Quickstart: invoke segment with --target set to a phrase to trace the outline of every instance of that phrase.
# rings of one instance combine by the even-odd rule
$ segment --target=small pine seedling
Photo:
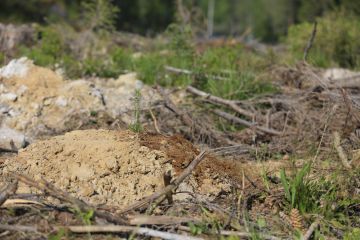
[[[140,133],[143,129],[143,128],[140,121],[141,105],[141,93],[139,89],[136,89],[135,92],[133,101],[134,111],[134,119],[132,124],[130,124],[129,129],[134,132],[136,133]]]

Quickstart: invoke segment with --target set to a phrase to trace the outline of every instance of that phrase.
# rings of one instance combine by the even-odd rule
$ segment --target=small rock
[[[5,93],[0,95],[0,100],[3,101],[11,101],[13,102],[17,100],[17,95],[13,93]]]
[[[52,102],[52,99],[51,98],[47,98],[43,101],[43,105],[45,106],[49,106]]]
[[[149,148],[145,146],[141,146],[139,149],[140,154],[141,153],[145,153],[149,151]]]
[[[66,97],[60,96],[56,99],[55,103],[57,106],[62,107],[66,107],[67,105],[67,100],[64,98]]]
[[[110,170],[116,171],[118,168],[118,163],[116,159],[114,158],[108,158],[110,159],[106,159],[105,162],[106,167]]]
[[[89,197],[89,196],[93,195],[94,191],[94,188],[90,185],[92,184],[86,183],[81,187],[80,194],[80,195]]]
[[[11,108],[11,110],[10,108],[7,114],[11,117],[15,117],[20,115],[20,112],[16,111],[16,110]]]
[[[66,188],[70,186],[70,180],[68,178],[64,178],[62,179],[61,180],[61,185]]]
[[[9,112],[11,108],[9,106],[2,103],[1,105],[0,103],[0,114],[5,114]]]
[[[21,77],[21,78],[26,76],[28,72],[29,66],[31,63],[32,65],[32,61],[26,58],[27,57],[23,57],[19,59],[14,59],[12,60],[5,66],[0,69],[0,76],[4,77],[5,78],[17,77]]]
[[[96,196],[92,196],[89,200],[89,203],[93,205],[99,205],[104,204],[106,203],[106,199],[103,198],[103,196],[95,195]]]
[[[27,142],[25,136],[19,132],[16,131],[7,127],[3,127],[1,128],[0,129],[0,148],[4,150],[13,151],[17,151],[17,150],[25,147]]]
[[[0,93],[4,93],[8,91],[7,90],[5,86],[3,85],[5,84],[0,84]]]
[[[73,163],[68,166],[68,169],[71,176],[71,178],[70,178],[73,183],[77,179],[86,181],[91,179],[94,175],[94,171],[92,168],[85,164],[81,164]]]
[[[28,89],[28,87],[24,85],[21,85],[16,92],[18,94],[16,95],[22,96],[25,94]]]

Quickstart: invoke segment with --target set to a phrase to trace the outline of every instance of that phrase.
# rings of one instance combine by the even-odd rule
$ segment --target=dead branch
[[[181,69],[170,66],[164,66],[164,69],[167,71],[172,72],[176,74],[192,75],[196,75],[197,74],[189,70],[185,69]],[[206,78],[211,78],[217,80],[226,80],[229,78],[214,75],[204,74],[203,76]]]
[[[189,115],[176,107],[176,106],[171,100],[167,94],[166,94],[162,88],[158,86],[157,89],[164,99],[165,103],[165,106],[168,108],[178,116],[180,117],[182,122],[187,125],[191,127],[193,127],[193,121]]]
[[[33,226],[14,225],[12,225],[0,224],[0,230],[10,231],[27,232],[37,232],[37,228]]]
[[[164,187],[166,187],[171,184],[172,176],[171,177],[171,173],[172,172],[168,171],[166,172],[165,172],[163,177],[164,183]],[[173,201],[172,192],[170,192],[166,194],[166,197],[169,204],[173,204]]]
[[[199,240],[203,238],[194,237],[172,233],[159,231],[147,228],[139,227],[128,226],[114,225],[93,225],[91,226],[58,226],[54,227],[55,230],[66,229],[74,233],[80,233],[78,234],[85,233],[133,233],[146,236],[172,240]],[[0,230],[13,231],[38,233],[38,229],[34,226],[14,225],[10,225],[0,224]]]
[[[13,183],[9,183],[5,188],[0,194],[0,206],[2,206],[7,199],[17,191],[18,187],[18,181],[14,181]]]
[[[15,173],[10,174],[16,179],[19,181],[24,183],[30,186],[38,189],[46,194],[48,194],[53,197],[63,201],[67,202],[76,206],[79,210],[83,211],[87,211],[91,209],[86,203],[81,200],[74,197],[64,191],[60,189],[58,189],[48,182],[43,179],[39,181],[36,181],[24,175],[19,174]]]
[[[235,143],[213,130],[209,128],[206,128],[200,125],[195,123],[195,122],[188,113],[183,111],[174,104],[173,102],[165,92],[160,86],[157,86],[157,89],[160,94],[163,98],[165,102],[165,106],[170,110],[176,114],[184,124],[193,129],[196,134],[208,134],[209,137],[217,142],[221,144],[225,144],[234,145]]]
[[[161,132],[159,128],[157,120],[151,108],[149,108],[149,112],[151,116],[151,117],[153,120],[155,129],[157,133],[161,134]]]
[[[334,146],[337,151],[339,157],[343,165],[346,169],[352,169],[352,167],[349,162],[348,159],[348,158],[344,150],[341,145],[341,140],[340,135],[336,130],[334,133],[333,131],[334,142]]]
[[[48,194],[53,197],[71,204],[74,205],[75,208],[85,212],[92,210],[94,211],[94,215],[99,217],[105,219],[110,222],[120,224],[126,224],[127,221],[113,216],[105,212],[97,210],[87,204],[81,200],[74,197],[62,190],[55,187],[43,179],[37,182],[24,175],[18,174],[13,173],[12,176],[19,181],[38,189],[46,194]]]
[[[314,23],[312,32],[306,47],[304,51],[304,53],[303,60],[306,61],[307,59],[307,57],[312,46],[316,35],[317,29],[317,21],[314,22]]]
[[[252,235],[253,237],[252,233],[247,232],[233,231],[220,230],[218,233],[222,236],[235,236],[247,239],[251,239]],[[264,234],[260,234],[261,239],[272,240],[279,240],[282,239],[274,236]],[[190,232],[190,228],[186,226],[179,226],[178,229],[181,230]]]
[[[219,116],[229,121],[246,126],[246,127],[253,128],[258,132],[262,133],[260,134],[266,133],[272,135],[281,135],[282,133],[276,130],[269,128],[258,126],[257,127],[256,123],[252,123],[234,116],[228,113],[216,109],[212,111]]]
[[[1,207],[7,208],[22,207],[45,207],[45,205],[43,203],[36,201],[21,199],[7,199],[3,204]]]
[[[155,200],[171,192],[177,188],[181,182],[183,182],[191,173],[198,164],[202,161],[206,154],[206,151],[202,151],[177,178],[169,185],[159,191],[154,193],[151,195],[123,209],[121,212],[123,214],[132,210],[136,209],[154,201]]]
[[[254,235],[251,233],[244,232],[232,231],[220,231],[220,235],[229,236],[234,236],[241,237],[250,238]],[[280,240],[280,238],[273,236],[262,234],[259,236],[263,239],[270,240]]]
[[[266,128],[270,128],[271,126],[271,109],[269,109],[267,110],[266,119]]]
[[[131,233],[131,232],[136,234],[141,235],[158,238],[172,240],[199,240],[203,238],[200,238],[189,236],[166,232],[160,231],[142,227],[125,226],[113,225],[104,225],[100,226],[93,225],[91,226],[59,226],[55,228],[60,229],[67,229],[74,233]]]
[[[185,69],[181,69],[170,66],[164,66],[164,69],[171,72],[178,74],[192,75],[193,73],[192,71]]]
[[[3,237],[4,237],[10,234],[10,231],[6,230],[4,232],[0,233],[0,238],[3,239]]]
[[[319,221],[316,221],[312,223],[307,231],[303,237],[303,240],[307,240],[310,239],[311,236],[315,230],[319,225]]]
[[[224,105],[230,108],[238,113],[243,115],[251,119],[254,119],[256,115],[251,112],[241,108],[237,105],[235,101],[224,99],[207,93],[195,88],[191,86],[187,86],[186,90],[195,95],[199,96],[217,104]]]
[[[159,216],[139,215],[135,215],[133,216],[129,216],[129,224],[132,225],[161,225],[178,224],[190,222],[199,222],[199,220],[194,219],[186,217],[182,217],[166,216],[165,215]]]

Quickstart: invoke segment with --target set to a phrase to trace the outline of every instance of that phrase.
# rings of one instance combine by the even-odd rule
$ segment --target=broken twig
[[[164,187],[166,187],[171,184],[171,180],[172,178],[171,173],[172,172],[168,171],[166,172],[165,172],[163,177],[164,183]],[[166,194],[166,197],[169,204],[173,204],[173,201],[172,192],[170,192]]]
[[[14,182],[8,184],[0,194],[0,206],[2,206],[7,199],[16,192],[16,191],[18,187],[18,181],[14,181]]]
[[[23,232],[37,232],[37,228],[33,226],[14,225],[0,224],[0,230],[14,231]]]
[[[334,140],[334,146],[337,151],[339,157],[343,165],[346,169],[352,169],[352,168],[348,160],[348,158],[344,150],[341,145],[341,140],[340,135],[336,130],[333,134]]]
[[[319,221],[316,221],[312,223],[307,231],[303,237],[303,240],[309,240],[311,236],[316,229],[319,225]]]
[[[221,236],[234,236],[246,239],[252,239],[250,238],[254,235],[253,234],[249,232],[231,231],[221,230],[217,233]],[[261,239],[272,240],[279,240],[282,239],[274,236],[273,236],[259,233]],[[186,231],[190,231],[190,228],[186,226],[179,226],[178,229],[181,230]]]
[[[202,91],[191,86],[189,86],[185,89],[191,93],[195,95],[199,96],[205,99],[217,104],[224,105],[230,108],[238,113],[243,115],[251,119],[254,119],[256,115],[251,112],[241,108],[237,105],[237,102],[230,100],[225,99],[215,96],[212,95]]]
[[[174,240],[199,240],[203,238],[189,236],[166,232],[151,229],[142,227],[125,226],[113,225],[103,225],[99,226],[94,225],[90,226],[60,226],[56,229],[67,229],[74,233],[133,233],[146,236],[152,237],[156,237],[161,239]]]
[[[152,110],[150,109],[152,108],[149,108],[149,112],[151,116],[151,117],[153,120],[155,129],[157,133],[161,134],[161,132],[159,128],[157,120]]]
[[[123,214],[132,210],[136,209],[154,201],[159,198],[166,195],[167,194],[177,188],[179,184],[185,180],[191,173],[198,164],[202,161],[206,154],[206,151],[202,151],[189,165],[172,183],[161,190],[133,204],[123,209],[121,212]]]
[[[95,209],[87,204],[81,200],[74,197],[62,190],[55,187],[43,179],[42,180],[38,182],[33,180],[26,176],[19,174],[12,174],[13,177],[22,182],[28,185],[36,188],[43,192],[48,194],[53,197],[58,199],[69,203],[75,205],[73,206],[81,211],[86,212],[92,210],[94,211],[94,215],[99,217],[105,219],[110,222],[120,224],[125,224],[128,222],[120,218],[115,217],[110,214]]]
[[[235,123],[243,125],[247,127],[254,128],[257,132],[270,134],[271,135],[281,135],[282,133],[276,130],[269,128],[258,126],[257,127],[256,123],[252,123],[248,121],[241,119],[230,114],[216,109],[212,111],[219,116],[229,121],[231,121]]]
[[[135,215],[133,216],[129,216],[129,224],[132,225],[163,225],[178,224],[192,222],[199,222],[199,220],[194,219],[187,217],[180,217],[161,215],[157,216],[141,215]]]
[[[316,35],[317,29],[317,21],[314,22],[314,23],[312,32],[306,47],[304,51],[304,53],[303,60],[306,61],[307,59],[307,57],[312,46]]]
[[[195,73],[189,70],[185,69],[181,69],[170,66],[164,66],[164,69],[167,71],[172,72],[176,74],[193,75],[200,75],[197,73]],[[213,75],[205,74],[201,74],[201,76],[204,76],[206,78],[211,78],[217,80],[226,80],[229,78]]]

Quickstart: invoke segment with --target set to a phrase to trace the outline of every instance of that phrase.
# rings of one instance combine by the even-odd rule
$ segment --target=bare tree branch
[[[216,109],[212,111],[219,116],[229,121],[245,126],[250,128],[254,128],[256,131],[262,133],[260,134],[266,133],[272,135],[281,135],[282,133],[276,130],[270,128],[262,127],[255,124],[257,123],[252,123],[248,121],[241,119],[230,114]]]
[[[238,113],[243,115],[251,119],[255,118],[255,114],[251,112],[241,108],[237,105],[235,101],[225,99],[215,96],[212,95],[195,88],[191,86],[189,86],[185,89],[191,93],[195,95],[197,95],[206,99],[212,102],[219,104],[224,105],[230,108]]]

